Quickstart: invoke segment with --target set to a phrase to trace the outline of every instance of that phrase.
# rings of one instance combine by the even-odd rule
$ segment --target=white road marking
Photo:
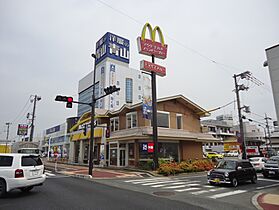
[[[167,183],[165,184],[164,182],[163,184],[155,185],[150,187],[158,188],[156,187],[163,187],[171,184],[175,185],[173,184],[178,184],[176,183]],[[199,182],[201,181],[189,181],[185,180],[188,182],[177,182],[180,184],[189,184]],[[179,181],[181,180],[176,180]]]
[[[136,179],[124,181],[125,182],[132,182],[147,181],[154,181],[160,179],[170,179],[167,177],[159,177],[157,178],[142,179]]]
[[[258,190],[262,189],[269,188],[277,186],[279,186],[279,182],[278,184],[274,184],[260,187],[255,188]]]
[[[191,192],[191,194],[197,195],[209,192],[208,190],[200,190],[202,191]]]
[[[185,185],[179,185],[167,187],[164,187],[164,189],[172,189],[186,187],[198,186],[201,184],[187,184]]]
[[[56,175],[51,173],[45,172],[45,175],[51,177],[52,176],[56,176]]]
[[[208,191],[213,192],[218,191],[226,189],[227,188],[214,188],[216,189],[211,189]]]
[[[278,182],[279,184],[279,180],[275,180],[262,178],[258,178],[258,180],[262,181],[273,182]]]
[[[212,196],[209,196],[209,198],[211,198],[215,199],[224,197],[232,195],[240,194],[248,191],[246,190],[234,190],[236,191],[232,191],[224,193],[216,194]]]
[[[202,188],[188,188],[184,189],[174,190],[177,192],[183,192],[196,190],[200,190]]]
[[[176,180],[172,180],[174,181],[164,181],[154,182],[141,184],[144,186],[154,185],[158,184],[169,183],[173,183],[178,181]]]
[[[203,186],[206,188],[213,188],[215,186],[208,185]]]

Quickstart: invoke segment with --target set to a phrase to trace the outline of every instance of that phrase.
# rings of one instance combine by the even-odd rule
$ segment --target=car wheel
[[[28,192],[32,190],[33,188],[33,186],[28,187],[21,188],[19,189],[23,192]]]
[[[232,185],[233,187],[237,187],[238,185],[238,180],[235,178],[233,178],[232,181]]]
[[[6,193],[6,184],[4,180],[0,179],[0,197],[4,197]]]
[[[209,182],[210,185],[215,185],[215,183],[213,182]]]
[[[252,179],[251,180],[252,183],[255,184],[257,183],[257,175],[253,175]]]

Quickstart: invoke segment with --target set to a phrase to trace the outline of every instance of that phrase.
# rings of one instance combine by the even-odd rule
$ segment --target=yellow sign
[[[80,140],[89,139],[90,137],[90,130],[88,130],[85,136],[83,133],[83,132],[76,133],[72,135],[71,134],[71,139],[72,141],[76,141]],[[103,129],[101,128],[95,128],[94,131],[94,137],[97,138],[101,138],[103,134],[102,130],[103,132]]]
[[[143,28],[141,36],[142,41],[143,40],[145,40],[146,30],[147,27],[149,29],[149,33],[151,37],[151,40],[154,41],[155,41],[156,36],[156,32],[158,31],[160,42],[163,45],[165,45],[163,34],[159,26],[156,26],[153,30],[152,27],[149,23],[146,23]]]

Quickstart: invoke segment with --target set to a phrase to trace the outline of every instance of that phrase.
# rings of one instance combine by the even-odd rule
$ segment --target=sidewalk
[[[278,210],[279,208],[279,194],[278,189],[275,193],[277,194],[270,193],[266,193],[260,194],[257,198],[257,200],[258,206],[255,206],[259,209],[268,210]]]
[[[59,163],[57,163],[56,167],[54,162],[44,161],[45,168],[48,169],[55,170],[55,166],[56,168],[56,172],[66,175],[86,176],[88,175],[88,166],[84,166],[67,164]],[[93,177],[91,178],[100,179],[117,178],[136,177],[141,177],[142,172],[133,172],[121,170],[115,169],[117,170],[102,168],[94,167],[93,172]]]

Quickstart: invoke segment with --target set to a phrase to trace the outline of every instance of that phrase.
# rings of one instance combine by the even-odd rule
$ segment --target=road
[[[162,210],[167,209],[171,209],[175,210],[182,209],[204,209],[184,202],[176,201],[154,196],[151,196],[147,194],[114,187],[88,180],[64,176],[56,174],[48,173],[46,182],[43,186],[34,188],[30,193],[23,193],[17,190],[11,192],[4,198],[0,200],[0,209],[3,210],[25,209],[32,210],[49,209],[53,210],[60,209],[58,210],[65,209],[69,210],[72,209],[111,209],[115,210],[132,209],[137,209],[141,210],[148,209],[158,209]]]
[[[199,175],[167,177],[158,177],[134,179],[110,180],[100,180],[99,182],[105,183],[109,185],[134,191],[145,193],[150,195],[159,194],[162,192],[167,194],[166,198],[179,201],[190,203],[190,204],[208,209],[216,209],[220,210],[223,209],[227,210],[232,209],[256,209],[252,203],[252,197],[259,192],[268,192],[268,191],[279,187],[279,179],[264,179],[261,174],[258,174],[258,181],[256,185],[249,182],[242,183],[236,188],[228,186],[212,186],[207,183],[206,175]]]

